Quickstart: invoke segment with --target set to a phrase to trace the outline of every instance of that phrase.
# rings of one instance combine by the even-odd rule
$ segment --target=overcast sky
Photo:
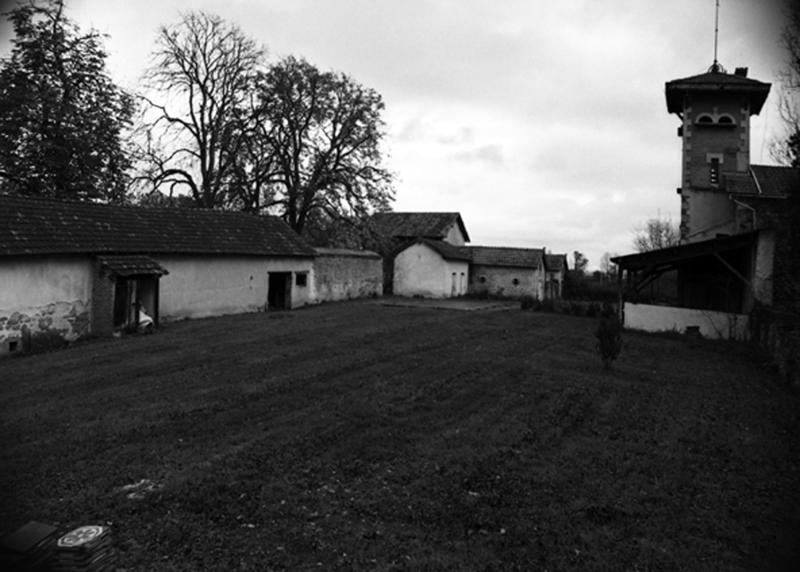
[[[387,167],[397,174],[395,211],[460,211],[474,245],[545,247],[560,252],[583,251],[595,268],[604,252],[630,253],[634,227],[651,217],[668,216],[679,221],[680,141],[675,132],[680,120],[666,113],[664,82],[705,72],[713,60],[715,0],[137,0],[67,0],[67,14],[83,28],[93,27],[106,35],[111,76],[121,85],[134,91],[148,60],[158,26],[176,21],[183,10],[202,9],[229,19],[266,47],[270,57],[302,56],[320,68],[341,71],[380,93],[385,101]],[[749,66],[749,77],[775,84],[784,59],[777,42],[783,21],[780,0],[721,0],[719,61],[730,71],[739,66]],[[780,129],[774,84],[766,107],[752,122],[751,161],[772,164],[767,145]],[[3,21],[1,55],[8,54],[9,24]]]

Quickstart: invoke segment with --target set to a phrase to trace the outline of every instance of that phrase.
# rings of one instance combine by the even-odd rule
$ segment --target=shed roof
[[[800,168],[796,168],[784,166],[751,165],[750,169],[760,195],[775,197],[784,197],[792,193],[800,192]]]
[[[470,239],[459,212],[380,212],[372,215],[371,219],[380,234],[397,238],[415,238],[419,237],[433,239],[442,239],[446,237],[448,229],[455,223],[459,228],[467,243]]]
[[[469,246],[469,250],[472,256],[472,261],[474,265],[496,266],[530,268],[539,268],[543,263],[544,250],[540,249],[504,247]]]
[[[637,271],[670,266],[682,261],[750,246],[754,244],[758,236],[758,231],[729,236],[721,237],[639,253],[614,257],[610,260],[617,264],[621,270]]]
[[[115,275],[120,276],[153,275],[161,276],[169,273],[165,268],[148,256],[142,255],[106,255],[97,257],[100,266]]]
[[[314,250],[278,217],[190,208],[165,208],[122,206],[26,197],[0,194],[0,255],[75,253],[225,254],[314,257]]]

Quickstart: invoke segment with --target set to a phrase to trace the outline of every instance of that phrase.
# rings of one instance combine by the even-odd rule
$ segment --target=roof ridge
[[[279,216],[270,214],[260,214],[243,211],[236,211],[196,206],[149,205],[135,204],[120,204],[77,200],[72,198],[23,195],[0,190],[0,198],[7,199],[46,203],[52,203],[64,205],[73,205],[83,207],[113,208],[120,209],[179,212],[186,213],[214,213],[214,215],[233,216],[242,216],[280,218]]]
[[[469,245],[468,248],[491,248],[495,249],[518,250],[529,250],[544,251],[544,248],[534,247],[528,247],[506,246],[495,246],[473,245]]]

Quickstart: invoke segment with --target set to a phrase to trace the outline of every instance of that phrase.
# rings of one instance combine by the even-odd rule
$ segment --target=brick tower
[[[749,154],[750,116],[760,114],[771,85],[747,77],[747,68],[738,68],[730,75],[716,61],[706,73],[666,82],[667,111],[675,114],[683,121],[677,132],[682,139],[682,168],[681,187],[677,190],[681,196],[681,243],[687,243],[735,233],[735,202],[729,199],[728,189],[745,178],[749,178],[750,158]]]

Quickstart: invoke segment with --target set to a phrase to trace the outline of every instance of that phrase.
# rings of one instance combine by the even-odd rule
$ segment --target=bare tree
[[[246,140],[243,136],[256,125],[251,96],[262,61],[263,51],[235,25],[226,22],[217,16],[201,12],[189,12],[175,25],[160,27],[152,64],[145,76],[146,86],[155,94],[141,95],[147,104],[142,126],[144,133],[140,159],[145,166],[139,178],[148,182],[151,190],[167,190],[170,196],[175,189],[188,190],[198,206],[209,208],[226,206],[232,194],[231,187],[237,158]]]
[[[381,113],[384,107],[380,94],[360,85],[344,74],[332,72],[322,72],[305,60],[288,57],[271,66],[260,84],[261,120],[265,122],[274,170],[264,177],[270,188],[270,201],[291,227],[301,233],[307,230],[307,225],[322,221],[363,219],[371,209],[386,209],[393,199],[392,176],[381,164],[382,158],[379,145],[384,135]]]
[[[605,252],[602,256],[600,262],[600,268],[601,276],[605,279],[611,280],[615,279],[617,271],[617,264],[611,261],[611,258],[617,256],[617,254],[610,254],[609,252]]]
[[[582,253],[577,250],[573,252],[573,269],[576,274],[582,276],[585,272],[586,268],[588,264],[588,260],[583,253]]]
[[[634,229],[635,234],[633,242],[634,249],[638,252],[645,252],[669,247],[678,245],[680,241],[680,231],[678,225],[674,224],[670,218],[651,218],[642,225]]]
[[[785,126],[785,135],[782,139],[773,141],[770,150],[772,156],[778,162],[800,168],[800,6],[797,2],[789,3],[786,24],[781,36],[781,42],[786,52],[787,59],[785,67],[780,74],[779,111]]]

